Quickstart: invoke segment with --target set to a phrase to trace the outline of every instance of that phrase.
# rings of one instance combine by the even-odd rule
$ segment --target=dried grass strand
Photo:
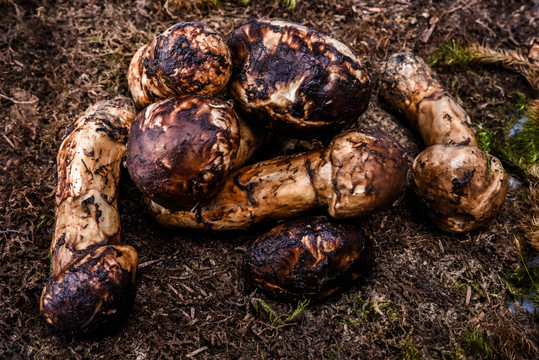
[[[531,183],[528,189],[526,196],[526,201],[530,206],[530,211],[528,215],[523,218],[522,225],[531,246],[539,252],[539,184],[537,181]],[[535,164],[535,170],[538,170]]]
[[[533,88],[539,91],[539,61],[527,59],[519,50],[510,50],[494,49],[474,43],[470,44],[467,49],[476,57],[477,61],[485,63],[498,63],[508,69],[516,72],[522,74]]]

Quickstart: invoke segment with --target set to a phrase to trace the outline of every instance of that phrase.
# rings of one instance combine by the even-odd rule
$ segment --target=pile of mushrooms
[[[272,296],[291,300],[328,297],[365,275],[374,263],[373,242],[361,229],[338,219],[355,219],[392,205],[406,187],[408,167],[405,153],[396,140],[376,129],[342,129],[357,120],[367,107],[372,93],[372,81],[364,65],[344,43],[295,23],[260,19],[251,21],[234,31],[227,42],[205,24],[194,22],[175,24],[136,52],[129,67],[128,79],[138,116],[126,98],[98,104],[75,121],[75,130],[65,139],[58,153],[58,182],[55,238],[51,245],[52,275],[43,292],[40,306],[48,323],[63,331],[84,331],[96,329],[125,317],[134,298],[137,255],[132,247],[120,244],[120,228],[117,204],[119,166],[125,154],[128,171],[158,222],[170,227],[219,230],[250,229],[255,225],[296,218],[275,227],[254,242],[245,255],[243,266],[246,282]],[[491,219],[504,201],[507,181],[498,160],[478,150],[466,115],[433,79],[430,70],[408,52],[389,59],[385,64],[384,87],[388,99],[405,113],[420,130],[428,147],[414,162],[414,190],[436,224],[446,231],[467,231]],[[334,137],[327,147],[247,164],[262,142],[262,133],[269,131],[296,138]],[[492,207],[470,205],[477,188],[491,188],[498,194]],[[318,208],[329,216],[297,218]],[[410,78],[404,68],[423,75]],[[224,101],[226,85],[233,100]]]

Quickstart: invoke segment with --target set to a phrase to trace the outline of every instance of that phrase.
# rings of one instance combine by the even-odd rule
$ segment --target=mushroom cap
[[[138,114],[130,129],[127,147],[127,167],[132,178],[141,191],[152,200],[161,205],[171,209],[190,210],[199,202],[209,197],[219,190],[221,185],[234,167],[240,144],[240,131],[239,120],[231,105],[221,100],[199,95],[187,95],[180,97],[174,97],[154,103]]]
[[[85,333],[112,329],[127,317],[133,304],[136,292],[136,266],[138,257],[135,249],[127,245],[115,245],[90,248],[80,257],[59,274],[51,277],[42,292],[40,305],[41,311],[47,322],[56,328],[65,332],[81,332]]]
[[[421,208],[437,227],[444,231],[458,233],[469,231],[478,228],[494,217],[500,209],[506,197],[508,182],[507,176],[500,161],[494,157],[474,146],[459,146],[435,145],[428,148],[418,155],[413,164],[413,189],[419,200]]]
[[[251,21],[234,31],[228,41],[234,65],[230,86],[231,93],[244,112],[256,117],[259,122],[267,128],[296,137],[305,137],[313,135],[330,135],[338,131],[348,123],[357,119],[367,108],[372,92],[372,83],[364,65],[348,47],[339,41],[296,23],[282,21],[257,19]]]
[[[327,170],[327,164],[319,172],[331,171],[331,181],[326,181],[330,186],[320,192],[327,199],[328,213],[334,218],[347,218],[361,216],[391,205],[401,194],[406,184],[409,165],[404,151],[397,141],[388,135],[376,129],[361,129],[361,131],[350,130],[342,133],[335,137],[330,145],[330,151],[326,152],[331,170]]]
[[[207,95],[216,95],[225,87],[231,77],[232,63],[228,47],[222,38],[213,30],[203,23],[195,22],[182,22],[174,25],[165,31],[148,44],[140,48],[132,59],[128,72],[128,81],[130,90],[138,108],[143,108],[158,100],[174,95],[193,93]]]
[[[374,254],[371,240],[357,228],[320,216],[293,220],[277,226],[261,236],[250,246],[246,253],[243,264],[244,275],[249,285],[260,288],[269,296],[281,299],[283,298],[294,301],[303,298],[325,298],[350,285],[371,269],[374,262]]]

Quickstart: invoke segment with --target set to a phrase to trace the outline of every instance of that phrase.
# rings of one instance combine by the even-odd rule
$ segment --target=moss
[[[539,306],[539,283],[534,280],[539,279],[539,266],[530,267],[522,266],[510,272],[505,273],[504,276],[506,280],[506,291],[512,296],[518,298],[525,298],[531,300],[537,306]]]
[[[477,57],[472,52],[465,48],[459,43],[455,41],[448,41],[443,43],[439,48],[432,53],[427,62],[428,66],[434,66],[439,64],[443,62],[447,65],[453,65],[465,68],[472,63],[477,61]]]
[[[494,359],[495,353],[492,342],[488,337],[485,332],[475,328],[468,328],[463,337],[462,343],[462,347],[467,355],[478,355],[484,359]]]
[[[268,315],[271,325],[274,327],[285,325],[291,322],[295,319],[306,309],[310,302],[309,300],[302,300],[298,301],[296,308],[292,314],[280,314],[275,311],[271,306],[261,299],[256,298],[252,300],[252,304],[254,308],[258,312],[262,311]]]
[[[368,322],[374,321],[378,316],[389,317],[393,322],[397,316],[393,308],[393,304],[389,301],[386,302],[368,301],[362,299],[361,295],[357,295],[353,301],[352,308],[348,310],[348,314],[357,317],[356,319],[347,321],[350,323],[359,323],[367,321]]]
[[[47,226],[51,224],[54,219],[54,216],[50,214],[42,214],[38,220],[36,220],[36,226],[38,227]]]
[[[532,168],[539,163],[539,118],[538,113],[535,108],[529,105],[526,98],[521,94],[517,92],[510,93],[513,99],[512,112],[510,115],[503,112],[498,115],[504,119],[502,126],[496,131],[488,128],[482,124],[477,124],[478,129],[476,136],[479,148],[487,152],[492,153],[500,159],[505,167],[524,178],[529,177],[532,172]]]
[[[418,350],[418,345],[414,344],[410,336],[410,335],[405,338],[405,339],[399,346],[400,350],[401,350],[399,358],[405,360],[418,360],[422,358],[421,355]]]
[[[296,6],[296,0],[280,0],[279,2],[282,4],[285,9],[290,10],[294,10]]]
[[[478,124],[477,129],[478,127],[478,130],[476,134],[476,140],[479,148],[484,151],[490,153],[492,150],[496,142],[496,138],[494,132],[491,130],[482,126],[481,124]]]
[[[503,134],[503,140],[495,145],[494,150],[499,156],[503,163],[509,167],[526,176],[530,174],[531,167],[537,164],[539,160],[539,117],[526,103],[525,97],[521,94],[517,93],[512,93],[517,95],[514,105],[517,112],[506,123],[511,125],[511,128],[505,128]]]

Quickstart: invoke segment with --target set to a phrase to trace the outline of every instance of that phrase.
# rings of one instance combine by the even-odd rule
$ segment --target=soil
[[[219,8],[183,8],[165,7],[165,1],[0,0],[0,313],[0,359],[57,358],[152,359],[156,358],[245,359],[378,359],[539,358],[538,316],[517,306],[514,314],[507,307],[508,294],[505,274],[522,265],[513,237],[521,238],[525,254],[531,255],[519,223],[529,209],[522,200],[523,182],[515,182],[499,215],[484,228],[461,235],[445,234],[430,225],[417,210],[409,190],[395,206],[355,222],[373,237],[377,257],[373,271],[360,283],[329,300],[310,303],[301,314],[285,325],[273,326],[269,315],[257,305],[261,299],[277,312],[291,314],[297,305],[268,299],[258,292],[246,292],[240,269],[241,260],[250,242],[274,224],[268,224],[247,232],[208,233],[200,231],[168,230],[158,225],[146,211],[140,194],[125,171],[120,183],[120,213],[125,241],[139,251],[138,291],[131,315],[119,330],[107,334],[76,336],[59,334],[44,323],[39,313],[39,296],[49,274],[49,247],[54,227],[55,157],[70,122],[94,102],[120,94],[129,96],[125,74],[134,51],[175,22],[197,20],[207,24],[226,37],[232,30],[254,17],[272,17],[296,21],[343,41],[366,60],[375,78],[382,58],[395,51],[408,46],[425,59],[445,41],[476,42],[494,47],[520,50],[525,54],[539,38],[539,2],[507,0],[429,1],[331,1],[299,1],[293,12],[273,1],[253,1],[247,6],[225,1]],[[532,98],[539,97],[520,75],[495,66],[462,69],[441,64],[434,67],[449,92],[458,98],[475,122],[497,130],[513,110],[513,90]],[[403,120],[376,97],[358,123],[381,128],[400,140],[412,161],[423,146]],[[485,339],[486,351],[469,339],[472,335]]]

